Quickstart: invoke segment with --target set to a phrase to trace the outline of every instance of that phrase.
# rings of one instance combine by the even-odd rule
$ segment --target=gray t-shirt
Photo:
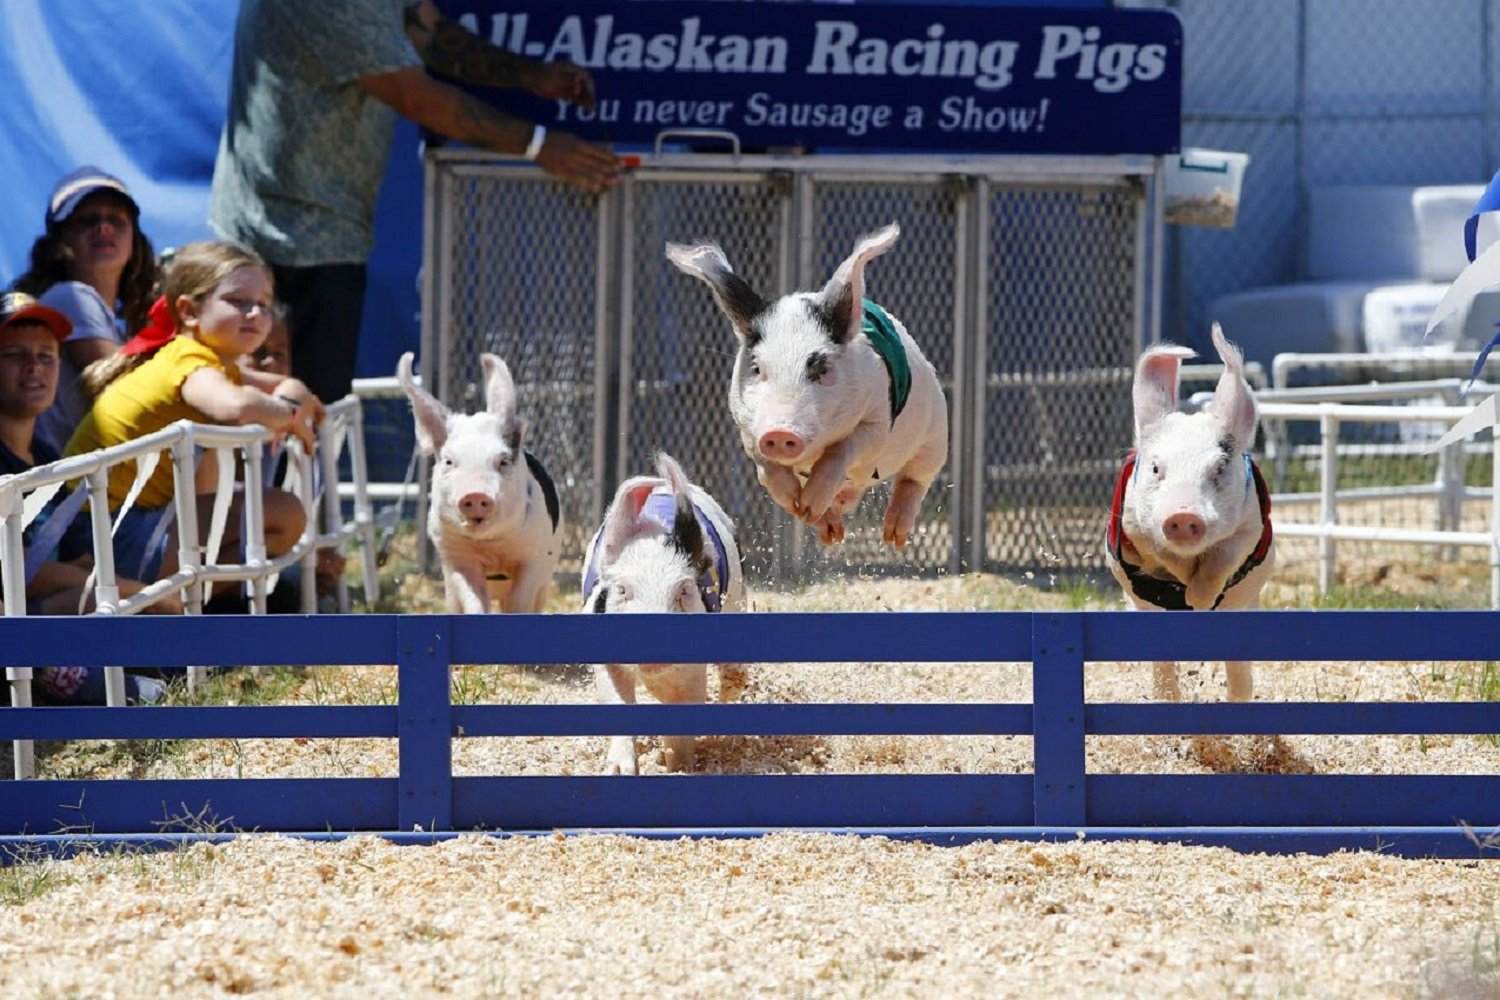
[[[115,314],[93,287],[81,282],[70,281],[54,284],[39,297],[39,301],[61,312],[71,320],[73,329],[65,344],[93,339],[106,340],[118,346],[122,341]],[[64,451],[70,437],[88,410],[89,406],[76,384],[81,371],[70,361],[65,347],[61,353],[57,391],[54,404],[38,418],[34,435],[59,454]]]
[[[236,24],[228,115],[217,153],[209,221],[220,235],[252,246],[272,263],[295,266],[363,262],[372,250],[375,207],[393,136],[395,113],[358,86],[357,78],[422,65],[403,27],[403,9],[411,0],[242,0]]]

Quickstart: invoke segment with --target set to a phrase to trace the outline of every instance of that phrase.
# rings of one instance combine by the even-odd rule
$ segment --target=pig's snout
[[[774,429],[761,434],[758,443],[758,447],[762,455],[768,459],[781,462],[791,461],[800,457],[807,447],[803,438],[790,430]]]
[[[1206,525],[1202,517],[1189,511],[1180,511],[1166,518],[1162,525],[1163,533],[1170,543],[1185,546],[1195,545],[1201,541],[1206,530]]]
[[[494,500],[486,494],[478,492],[466,493],[459,501],[458,506],[460,511],[467,520],[473,523],[481,523],[489,518],[493,514],[495,507]]]

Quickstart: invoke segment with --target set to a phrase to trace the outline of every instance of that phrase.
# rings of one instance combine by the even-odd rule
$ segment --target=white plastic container
[[[1164,218],[1167,223],[1229,229],[1235,224],[1243,179],[1250,157],[1245,153],[1185,147],[1179,154],[1165,158],[1165,199]]]

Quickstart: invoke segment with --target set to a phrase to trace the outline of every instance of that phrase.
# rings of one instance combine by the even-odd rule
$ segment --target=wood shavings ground
[[[333,845],[260,838],[145,857],[94,857],[53,864],[55,887],[30,902],[0,909],[0,988],[6,996],[216,997],[234,993],[270,997],[542,996],[677,997],[763,996],[894,997],[1491,997],[1500,989],[1500,864],[1403,860],[1370,854],[1305,857],[1244,856],[1222,849],[1136,844],[978,844],[957,848],[808,834],[784,834],[751,841],[653,841],[608,837],[513,839],[466,838],[433,847],[397,847],[367,837]]]
[[[1169,845],[1000,843],[951,848],[787,833],[755,841],[664,842],[609,838],[498,840],[472,837],[430,848],[400,848],[366,838],[335,845],[264,839],[142,857],[110,856],[25,864],[0,871],[0,996],[554,996],[1077,996],[1117,997],[1320,996],[1477,998],[1500,996],[1500,864],[1401,860],[1372,854],[1279,858]],[[1500,745],[1480,737],[1297,737],[1203,741],[1127,737],[1089,740],[1088,765],[1092,771],[1208,772],[1497,773]],[[393,740],[211,741],[131,749],[105,743],[41,748],[45,776],[394,775]],[[698,771],[747,773],[925,771],[1018,773],[1032,768],[1029,738],[794,737],[701,740]],[[746,698],[753,701],[1027,701],[1031,692],[1026,664],[757,664]],[[967,609],[1117,607],[1112,595],[1042,591],[989,576],[851,580],[755,595],[757,610]],[[1500,696],[1488,664],[1267,664],[1256,667],[1257,697],[1264,700],[1467,700]],[[294,676],[236,674],[230,700],[311,703],[388,703],[395,693],[393,668],[313,668]],[[594,774],[603,760],[604,740],[459,739],[454,746],[458,773]],[[455,671],[455,698],[469,702],[592,702],[588,669],[465,667]],[[1087,673],[1090,700],[1148,700],[1150,665],[1099,664]],[[1184,696],[1197,701],[1223,698],[1221,665],[1183,664]],[[1287,571],[1267,592],[1271,607],[1305,602],[1306,565]],[[660,746],[642,740],[643,771],[661,772]],[[1385,579],[1418,579],[1400,566]]]

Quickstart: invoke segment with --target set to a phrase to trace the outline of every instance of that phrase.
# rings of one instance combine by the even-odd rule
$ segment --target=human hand
[[[275,386],[274,394],[306,408],[314,426],[320,425],[325,415],[325,407],[321,400],[299,379],[287,377]]]
[[[307,455],[315,454],[316,438],[311,425],[313,417],[313,408],[307,400],[297,400],[281,394],[278,386],[277,392],[268,395],[279,404],[279,411],[275,418],[266,421],[267,426],[280,434],[290,433],[300,441]]]
[[[541,98],[568,101],[590,111],[594,109],[596,101],[594,82],[589,71],[568,61],[537,64],[525,74],[523,85],[529,92]]]
[[[318,549],[315,567],[316,592],[322,594],[335,592],[338,581],[346,568],[346,560],[343,554],[335,549]]]
[[[602,192],[616,185],[620,172],[620,163],[611,151],[568,133],[549,130],[535,161],[549,174],[563,181],[595,193]]]

